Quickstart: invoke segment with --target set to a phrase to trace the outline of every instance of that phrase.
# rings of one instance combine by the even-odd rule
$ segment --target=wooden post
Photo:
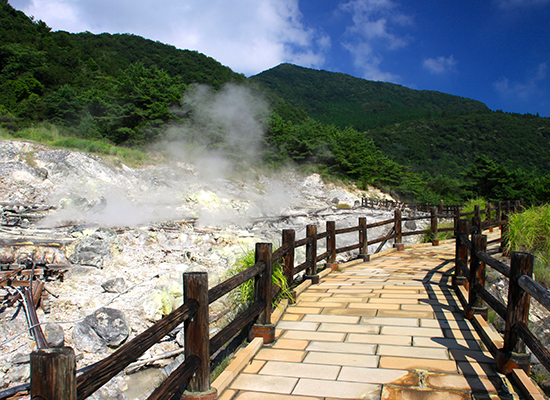
[[[249,335],[250,340],[257,337],[262,337],[265,343],[272,343],[275,339],[275,326],[271,324],[272,302],[272,243],[257,243],[255,251],[255,262],[263,261],[267,266],[260,275],[255,277],[255,303],[265,303],[265,308],[260,314],[256,322],[252,328]]]
[[[529,320],[530,295],[522,289],[518,282],[519,278],[524,274],[532,278],[534,257],[532,253],[521,252],[512,252],[511,258],[507,310],[506,315],[504,339],[504,345],[497,355],[497,370],[502,373],[507,374],[511,372],[513,368],[523,368],[529,375],[530,361],[530,357],[526,352],[525,344],[518,336],[514,329],[515,324],[521,322],[527,325]]]
[[[184,303],[194,300],[198,302],[198,309],[193,318],[184,321],[184,354],[186,359],[192,356],[197,356],[200,360],[199,368],[189,382],[183,398],[188,399],[198,399],[207,394],[211,396],[216,393],[216,389],[211,389],[210,384],[210,362],[209,339],[209,313],[208,290],[208,274],[205,272],[189,272],[183,274]]]
[[[502,208],[502,202],[499,201],[497,204],[496,213],[496,222],[499,226],[501,224]]]
[[[486,217],[487,225],[491,225],[491,219],[492,221],[491,215],[492,209],[490,201],[487,202],[486,211]],[[489,232],[493,232],[493,227],[491,226],[487,229],[489,229]]]
[[[316,261],[317,251],[317,229],[316,225],[312,224],[306,226],[306,237],[311,238],[311,242],[306,245],[306,260],[309,264],[305,276],[307,279],[311,279],[313,284],[319,283],[319,277],[317,274],[317,265]]]
[[[359,243],[361,246],[359,252],[358,258],[359,258],[366,262],[370,260],[370,256],[368,253],[368,241],[367,222],[366,217],[359,217]]]
[[[455,236],[458,231],[459,227],[460,215],[460,207],[457,203],[454,210],[455,212],[455,213],[453,221],[454,223],[454,228]]]
[[[402,241],[402,213],[400,209],[396,209],[394,212],[395,225],[394,226],[396,237],[394,245],[397,251],[404,251],[404,245]]]
[[[469,292],[468,305],[464,311],[466,319],[472,319],[475,314],[481,314],[486,321],[487,319],[488,310],[486,306],[484,307],[481,299],[474,289],[476,284],[478,284],[485,288],[485,278],[486,274],[485,269],[485,263],[480,260],[477,256],[477,252],[480,251],[485,252],[487,245],[487,235],[475,234],[472,237],[472,248],[470,260]]]
[[[507,213],[503,213],[501,217],[501,236],[500,245],[498,251],[503,253],[507,253],[507,248],[508,242],[507,238],[508,222],[508,215]]]
[[[265,310],[260,315],[258,319],[258,323],[263,324],[271,324],[271,311],[272,289],[272,261],[271,257],[272,253],[272,243],[257,243],[255,255],[256,257],[256,262],[262,261],[266,263],[266,267],[260,275],[256,277],[256,302],[265,302],[266,306]]]
[[[464,234],[467,238],[469,234],[469,225],[468,220],[462,220],[458,219],[458,227],[455,232],[456,240],[455,265],[455,271],[452,282],[454,289],[458,288],[459,285],[463,285],[466,281],[466,278],[463,274],[460,264],[463,263],[467,266],[468,258],[468,249],[464,243],[460,239],[460,235]]]
[[[474,233],[481,234],[482,234],[482,224],[480,212],[480,206],[475,204],[474,209],[474,215],[472,218],[472,226],[476,226],[476,232]]]
[[[294,268],[295,246],[295,231],[291,229],[284,229],[282,235],[282,239],[283,245],[288,243],[290,245],[290,249],[283,259],[284,269],[284,274],[287,280],[288,286],[291,287],[294,282]]]
[[[434,246],[438,246],[439,244],[439,239],[437,238],[438,234],[438,211],[437,207],[432,207],[430,211],[431,211],[431,225],[432,241],[432,245]]]
[[[60,347],[58,348],[50,348],[40,349],[32,352],[30,357],[31,377],[31,399],[60,400],[77,400],[76,379],[76,364],[74,350],[69,347]]]
[[[335,221],[326,221],[326,230],[327,234],[326,243],[327,253],[328,251],[327,267],[334,271],[338,269],[338,265],[336,262],[336,244],[335,225]]]
[[[444,203],[443,200],[441,200],[439,206],[439,214],[443,214]]]

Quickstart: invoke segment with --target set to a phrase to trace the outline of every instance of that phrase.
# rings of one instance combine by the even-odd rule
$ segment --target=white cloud
[[[550,0],[495,0],[500,8],[508,10],[509,9],[519,8],[523,8],[537,6],[543,6],[547,4],[550,4]]]
[[[399,76],[387,72],[383,72],[380,67],[383,60],[382,53],[389,50],[395,50],[406,46],[409,40],[407,36],[396,32],[396,28],[411,25],[413,20],[408,16],[401,13],[397,10],[397,4],[391,0],[351,0],[340,6],[340,10],[352,14],[352,23],[346,30],[346,41],[342,44],[352,55],[355,67],[363,72],[365,79],[399,81]]]
[[[113,33],[132,33],[173,45],[179,48],[197,50],[242,73],[253,74],[283,62],[297,63],[309,67],[320,67],[325,63],[324,55],[331,44],[328,36],[304,25],[297,0],[234,0],[230,2],[223,0],[154,0],[12,0],[11,4],[28,14],[43,20],[55,30],[66,30],[72,32],[90,31],[94,33],[108,32]]]
[[[428,58],[423,61],[423,67],[433,74],[444,74],[446,73],[457,72],[456,66],[458,62],[455,60],[453,55],[447,57],[442,56],[435,58]]]
[[[514,98],[522,100],[530,100],[533,96],[537,96],[541,94],[541,90],[539,86],[540,82],[546,79],[548,69],[548,65],[545,63],[538,64],[538,66],[532,77],[526,80],[526,82],[512,82],[504,76],[493,84],[494,89],[502,96],[506,98]]]

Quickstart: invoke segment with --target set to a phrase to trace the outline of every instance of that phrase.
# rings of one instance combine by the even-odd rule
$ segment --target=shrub
[[[520,213],[510,215],[509,221],[506,233],[506,237],[508,241],[507,248],[508,251],[525,251],[534,253],[535,258],[534,269],[535,280],[546,287],[550,287],[550,205],[547,204],[542,206],[534,207],[529,208]]]
[[[254,279],[249,279],[229,294],[231,306],[235,311],[241,311],[249,307],[254,302]],[[272,284],[280,289],[278,295],[273,298],[273,304],[276,305],[281,300],[286,298],[291,299],[293,298],[288,286],[287,280],[283,272],[283,265],[279,262],[275,262],[273,265]],[[243,251],[243,254],[238,258],[233,267],[228,270],[225,279],[232,277],[249,268],[255,264],[255,250]]]

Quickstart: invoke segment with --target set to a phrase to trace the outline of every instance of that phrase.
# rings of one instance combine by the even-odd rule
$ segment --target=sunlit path
[[[312,285],[300,295],[296,305],[288,307],[277,326],[277,339],[273,344],[263,346],[252,360],[220,396],[223,400],[278,399],[376,399],[412,398],[436,399],[513,398],[495,370],[494,358],[485,348],[470,322],[463,318],[461,305],[451,286],[451,274],[454,267],[455,242],[451,241],[436,247],[428,246],[410,247],[401,252],[393,252],[373,259],[369,262],[346,266],[323,277],[318,285]]]

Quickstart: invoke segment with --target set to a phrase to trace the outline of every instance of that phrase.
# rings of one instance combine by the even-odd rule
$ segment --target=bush
[[[232,309],[238,312],[248,308],[254,302],[254,279],[249,279],[230,293],[229,296]],[[283,265],[279,262],[275,262],[273,265],[272,284],[280,289],[278,295],[274,297],[272,301],[275,306],[279,301],[286,298],[291,299],[293,298],[288,286],[287,280],[283,272]],[[251,267],[255,264],[255,250],[244,251],[240,258],[238,258],[233,267],[228,270],[225,279],[228,279]]]
[[[506,233],[506,237],[508,241],[507,248],[508,251],[524,251],[534,253],[535,258],[534,269],[535,280],[546,287],[550,287],[550,205],[548,204],[542,206],[532,207],[520,213],[510,215],[509,221]]]

